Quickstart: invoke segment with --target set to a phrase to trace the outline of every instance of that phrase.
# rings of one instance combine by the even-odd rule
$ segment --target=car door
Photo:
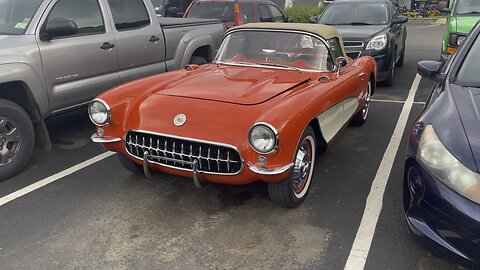
[[[165,42],[163,33],[153,8],[152,4],[149,0],[145,2],[142,0],[107,0],[112,14],[114,29],[114,33],[117,43],[119,74],[122,82],[127,82],[142,77],[159,73],[165,72],[166,68],[165,63]],[[148,4],[148,10],[146,4]]]
[[[405,44],[404,43],[404,39],[405,39],[404,35],[406,31],[405,30],[406,26],[403,24],[393,24],[391,27],[391,31],[393,36],[396,41],[397,47],[396,55],[396,59],[398,59],[402,51]],[[390,4],[390,11],[392,19],[392,21],[398,17],[399,15],[398,9],[396,9],[394,5]]]
[[[268,8],[266,4],[258,4],[258,9],[260,17],[260,22],[273,22],[273,20],[270,13]]]
[[[45,82],[49,91],[50,107],[52,113],[87,103],[95,96],[119,83],[119,77],[117,71],[117,52],[114,46],[115,40],[113,33],[105,22],[105,7],[97,0],[56,0],[51,2],[40,24],[42,26],[37,33],[37,41],[41,56],[44,72]],[[48,21],[55,18],[68,18],[73,20],[79,29],[77,34],[49,39],[44,37],[45,26]],[[112,44],[107,49],[103,44]]]

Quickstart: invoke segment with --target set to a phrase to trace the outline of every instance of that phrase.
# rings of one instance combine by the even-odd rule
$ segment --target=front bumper
[[[407,161],[405,166],[404,185],[404,204],[405,216],[411,232],[432,251],[439,251],[441,255],[448,254],[450,259],[465,265],[478,265],[480,262],[480,205],[473,202],[455,192],[436,179],[419,164],[415,158],[410,157]],[[413,181],[415,179],[420,182]]]

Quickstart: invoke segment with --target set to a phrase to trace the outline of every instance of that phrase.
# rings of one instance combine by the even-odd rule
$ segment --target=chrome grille
[[[129,154],[141,160],[144,160],[144,153],[148,152],[147,158],[148,162],[183,170],[192,171],[193,167],[192,163],[196,161],[198,172],[217,174],[227,174],[231,175],[238,174],[242,168],[242,158],[238,151],[232,146],[212,142],[208,142],[160,134],[136,131],[130,131],[126,134],[125,145],[126,149]]]
[[[362,48],[364,47],[364,43],[361,41],[345,41],[343,42],[344,46],[344,47],[349,48],[355,47],[356,48]]]
[[[358,58],[361,52],[346,52],[347,56],[348,56],[353,59],[354,59]]]

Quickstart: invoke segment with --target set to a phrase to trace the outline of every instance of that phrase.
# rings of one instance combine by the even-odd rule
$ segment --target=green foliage
[[[309,23],[309,18],[312,16],[319,15],[323,11],[324,7],[317,7],[309,5],[296,5],[290,8],[286,8],[284,11],[285,15],[293,18],[294,22],[299,23]]]

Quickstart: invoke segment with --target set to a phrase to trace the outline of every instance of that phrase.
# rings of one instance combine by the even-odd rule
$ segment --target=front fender
[[[210,50],[210,55],[214,55],[213,47],[214,48],[215,48],[215,44],[213,39],[211,36],[207,35],[203,35],[196,37],[190,41],[184,50],[183,57],[177,59],[182,59],[180,66],[180,68],[182,68],[189,64],[189,62],[192,56],[197,49],[206,46],[208,46]],[[180,52],[182,51],[179,52],[180,46],[178,50],[177,48],[177,53],[182,53]],[[207,61],[210,59],[206,59]]]
[[[19,82],[24,83],[27,87],[30,94],[39,110],[40,114],[42,118],[46,118],[49,114],[50,111],[48,94],[45,87],[45,82],[37,73],[33,67],[25,63],[8,63],[6,64],[0,64],[0,83]]]

